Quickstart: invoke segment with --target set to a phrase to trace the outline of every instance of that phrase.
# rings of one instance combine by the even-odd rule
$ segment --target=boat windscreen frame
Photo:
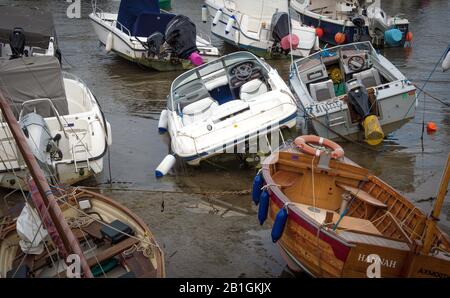
[[[209,67],[218,63],[221,64],[221,68],[225,69],[240,62],[247,61],[255,61],[268,73],[270,69],[266,63],[262,63],[263,61],[255,55],[249,52],[243,51],[232,53],[185,72],[179,76],[172,82],[170,91],[170,95],[167,103],[167,107],[170,111],[174,111],[177,106],[176,104],[181,98],[176,99],[175,97],[176,90],[181,87],[196,80],[200,80],[204,77],[210,74],[219,70],[214,68],[211,72],[201,74],[201,72]]]
[[[301,58],[293,62],[294,66],[290,69],[295,68],[297,77],[301,69],[302,71],[302,66],[311,60],[321,60],[321,57],[326,57],[330,55],[336,54],[340,56],[340,52],[343,50],[366,50],[368,55],[370,56],[371,60],[380,63],[380,58],[379,60],[378,54],[372,45],[369,41],[359,42],[341,45],[329,48],[325,48],[313,54],[306,57]]]

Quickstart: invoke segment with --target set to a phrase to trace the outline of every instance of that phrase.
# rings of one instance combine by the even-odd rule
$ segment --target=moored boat
[[[126,59],[157,71],[165,71],[184,70],[200,65],[204,62],[219,58],[219,50],[212,45],[210,41],[197,34],[196,26],[187,16],[177,15],[160,10],[158,0],[121,0],[118,14],[102,12],[95,4],[94,10],[89,16],[95,31],[100,41],[104,45],[107,52],[112,51]]]
[[[303,24],[315,27],[321,40],[326,43],[333,45],[365,41],[370,40],[375,46],[398,47],[403,47],[405,43],[412,41],[412,34],[409,29],[409,21],[399,15],[393,16],[389,16],[381,8],[381,0],[372,1],[358,0],[320,0],[316,1],[302,0],[292,0],[289,5]]]
[[[12,102],[15,115],[22,126],[29,134],[30,147],[38,153],[39,161],[58,182],[66,184],[73,184],[103,172],[103,158],[112,142],[111,127],[104,115],[96,98],[82,80],[71,74],[62,72],[58,59],[52,56],[34,56],[0,60],[0,89],[8,98]],[[0,165],[0,187],[17,188],[27,187],[24,179],[27,175],[26,164],[17,148],[6,123],[2,122],[0,133],[0,157],[3,162]]]
[[[28,197],[24,196],[25,206],[18,217],[13,211],[0,219],[0,277],[17,278],[42,277],[164,277],[165,273],[163,254],[146,224],[131,211],[103,195],[78,188],[62,186],[58,184],[49,185],[43,170],[38,162],[39,158],[28,145],[27,134],[16,120],[10,105],[0,91],[0,105],[6,123],[26,163],[30,175],[26,179],[30,192]]]
[[[160,117],[159,131],[169,133],[171,141],[170,149],[172,153],[191,165],[198,165],[202,160],[224,153],[243,153],[253,149],[257,153],[258,138],[266,141],[267,134],[279,135],[281,129],[295,127],[296,122],[297,108],[292,94],[286,84],[275,69],[250,52],[243,51],[230,54],[186,72],[175,79],[172,84],[170,93],[168,97],[167,109],[163,110]],[[174,157],[165,160],[168,165],[173,165]],[[249,144],[254,142],[255,147]]]
[[[450,277],[450,237],[438,227],[437,223],[450,178],[450,154],[448,159],[433,211],[428,216],[401,194],[382,180],[345,157],[341,147],[329,140],[313,136],[301,136],[291,145],[283,148],[265,159],[261,173],[255,177],[253,198],[259,205],[258,217],[261,223],[268,217],[272,225],[272,239],[278,246],[289,267],[296,271],[304,271],[316,277]],[[322,149],[310,146],[305,140],[316,144],[332,148],[331,154]]]
[[[205,23],[208,19],[211,23],[211,32],[228,43],[233,45],[241,49],[250,51],[259,56],[267,58],[288,57],[291,55],[301,57],[308,55],[318,43],[314,28],[302,25],[299,21],[290,18],[288,7],[288,1],[283,0],[271,1],[245,1],[235,0],[231,1],[217,0],[205,0],[203,19]]]
[[[397,129],[415,116],[417,104],[416,87],[388,60],[376,51],[369,42],[361,42],[338,46],[322,50],[307,57],[296,60],[291,67],[293,73],[289,79],[291,89],[296,97],[301,108],[300,114],[307,120],[303,128],[306,133],[313,133],[331,139],[339,139],[348,138],[359,140],[364,140],[371,145],[376,145],[382,142],[385,135]]]

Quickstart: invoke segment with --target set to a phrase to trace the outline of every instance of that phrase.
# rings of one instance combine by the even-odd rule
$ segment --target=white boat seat
[[[353,78],[355,78],[363,85],[367,88],[374,87],[380,85],[381,85],[381,79],[379,73],[375,68],[372,68],[355,74],[353,74]]]
[[[207,97],[192,103],[184,107],[182,111],[183,117],[183,124],[187,125],[197,121],[201,121],[211,116],[213,109],[219,105],[212,97]]]
[[[258,79],[254,79],[242,85],[240,91],[240,98],[245,101],[247,101],[254,97],[268,92],[268,88],[264,82]]]
[[[331,79],[326,81],[317,83],[311,83],[310,86],[310,93],[312,98],[317,101],[322,101],[330,99],[336,97],[334,89],[333,81]]]

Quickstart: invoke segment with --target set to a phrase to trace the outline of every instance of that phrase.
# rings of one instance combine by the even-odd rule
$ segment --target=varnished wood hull
[[[164,255],[151,232],[145,223],[131,211],[127,208],[103,195],[83,189],[76,189],[75,195],[69,197],[66,203],[59,202],[61,208],[66,219],[76,217],[80,214],[76,208],[76,200],[89,199],[92,207],[89,211],[90,214],[99,214],[104,222],[110,223],[115,220],[119,220],[131,227],[134,232],[134,236],[137,245],[141,245],[141,249],[147,248],[147,253],[151,251],[151,253],[147,255],[142,254],[139,250],[132,255],[135,256],[140,268],[137,277],[165,277]],[[8,271],[12,269],[17,262],[17,258],[22,253],[18,243],[20,239],[16,231],[15,222],[16,218],[13,218],[9,226],[5,227],[0,235],[0,277],[6,277]],[[95,257],[91,257],[88,261],[92,269],[96,264]],[[58,277],[65,277],[65,275],[60,273]],[[48,277],[46,273],[41,277]],[[74,227],[72,231],[77,232]],[[83,240],[83,236],[78,239]],[[36,259],[40,258],[36,255]]]
[[[322,205],[331,210],[336,209],[332,202],[341,195],[341,189],[336,187],[337,181],[343,181],[348,184],[357,185],[356,180],[366,180],[361,188],[368,191],[386,204],[389,212],[400,222],[407,236],[404,240],[398,232],[390,230],[394,225],[383,215],[381,220],[375,221],[377,231],[355,230],[335,230],[320,224],[305,212],[307,205],[297,204],[285,194],[311,193],[311,187],[308,183],[307,174],[303,174],[301,187],[296,188],[293,184],[286,186],[272,178],[278,163],[279,168],[290,169],[294,172],[295,161],[305,161],[304,173],[308,172],[306,164],[311,165],[312,158],[301,153],[285,152],[278,157],[270,156],[263,168],[263,175],[270,197],[268,215],[269,220],[272,224],[280,208],[288,208],[288,218],[281,237],[277,243],[289,267],[294,271],[303,270],[315,277],[370,277],[373,272],[372,262],[368,262],[368,255],[376,255],[381,259],[380,276],[384,278],[397,277],[450,277],[450,256],[448,248],[448,237],[438,229],[439,247],[447,252],[427,255],[419,253],[421,237],[409,236],[413,241],[407,241],[409,235],[423,235],[425,215],[392,188],[376,177],[370,175],[366,170],[349,165],[345,172],[334,171],[332,166],[329,173],[323,174],[328,171],[320,170],[316,173],[316,193],[318,198],[329,198],[330,202],[322,201]],[[365,218],[373,218],[381,214],[379,209],[370,210],[371,206],[364,206],[364,208],[353,208],[351,212],[353,216],[365,217],[365,215],[359,215],[360,209],[369,208],[365,212],[372,215]],[[332,174],[333,179],[327,180],[328,174]],[[286,162],[279,162],[284,158]],[[339,163],[340,168],[345,166]]]

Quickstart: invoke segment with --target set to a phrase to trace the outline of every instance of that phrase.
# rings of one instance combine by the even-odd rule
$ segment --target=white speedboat
[[[296,124],[297,106],[289,89],[276,70],[250,52],[236,52],[209,63],[186,72],[178,77],[172,84],[166,110],[161,112],[160,130],[167,130],[170,136],[172,154],[192,165],[198,165],[200,161],[221,153],[239,153],[235,149],[265,134],[278,134],[282,128],[293,128]]]
[[[107,52],[112,51],[126,59],[158,71],[168,71],[188,69],[200,65],[205,61],[209,61],[220,56],[217,48],[212,45],[210,41],[196,34],[196,25],[186,16],[168,13],[160,10],[158,0],[121,0],[118,14],[103,12],[94,5],[94,11],[89,15],[96,33],[101,43],[104,44]]]
[[[380,143],[383,139],[385,134],[394,130],[414,117],[417,105],[416,88],[394,65],[383,56],[377,53],[369,41],[338,46],[320,51],[310,56],[295,61],[291,68],[294,72],[290,77],[290,86],[302,108],[301,114],[307,119],[305,130],[310,133],[315,133],[323,137],[334,139],[344,136],[360,139],[364,139],[370,144],[375,145]]]
[[[248,50],[262,57],[272,58],[292,54],[300,57],[308,55],[313,48],[318,45],[316,34],[314,29],[303,25],[298,21],[290,18],[288,11],[288,0],[282,0],[271,1],[257,0],[249,1],[241,0],[205,0],[203,16],[204,22],[209,17],[211,24],[211,32],[215,35],[227,42],[242,49]]]
[[[36,56],[56,56],[61,62],[61,53],[58,47],[56,33],[51,13],[35,8],[31,8],[19,6],[0,6],[0,58]]]
[[[290,6],[300,21],[306,25],[315,27],[318,31],[318,35],[323,42],[333,45],[337,45],[347,43],[360,42],[370,40],[375,46],[403,47],[406,41],[412,41],[412,34],[409,30],[409,21],[399,15],[393,16],[389,16],[381,8],[381,0],[318,0],[314,1],[306,0],[290,0]]]
[[[58,59],[49,55],[39,57],[23,57],[11,60],[7,59],[0,60],[0,89],[11,103],[12,107],[42,168],[50,177],[56,177],[59,183],[73,184],[99,173],[103,170],[103,158],[111,142],[111,130],[110,125],[106,120],[95,97],[84,83],[76,77],[62,72]],[[0,186],[12,188],[26,187],[26,179],[27,172],[24,160],[18,151],[13,137],[6,123],[2,122],[0,132]]]

